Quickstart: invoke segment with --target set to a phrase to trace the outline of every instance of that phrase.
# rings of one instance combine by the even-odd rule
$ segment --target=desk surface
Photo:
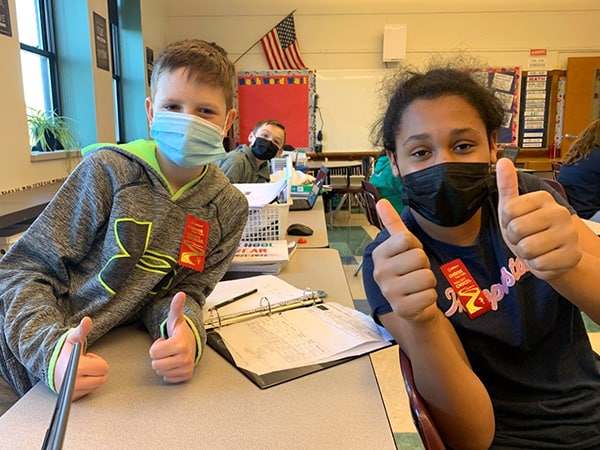
[[[600,236],[600,223],[591,221],[592,220],[584,219],[582,218],[581,220],[596,234]]]
[[[286,234],[286,239],[288,242],[302,238],[306,239],[306,243],[298,243],[298,248],[327,248],[329,245],[325,215],[323,197],[319,196],[316,203],[311,210],[303,211],[290,211],[288,218],[288,225],[294,223],[298,223],[306,225],[313,229],[313,235],[309,236],[291,236]]]
[[[302,449],[317,448],[340,449],[395,449],[395,444],[370,360],[367,356],[262,391],[208,347],[192,381],[178,385],[163,385],[150,368],[148,352],[151,341],[146,331],[135,327],[126,327],[112,332],[89,349],[103,356],[110,363],[109,380],[99,390],[73,403],[63,448],[125,449],[136,448]],[[3,448],[18,449],[40,448],[51,417],[56,396],[39,383],[0,418],[0,432]],[[351,296],[337,251],[330,249],[307,249],[298,251],[282,273],[282,278],[298,287],[309,287],[328,290],[328,300],[351,306]],[[315,270],[316,265],[321,265],[328,270]]]

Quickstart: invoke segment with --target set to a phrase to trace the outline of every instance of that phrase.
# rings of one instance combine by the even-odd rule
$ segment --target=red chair
[[[377,213],[376,206],[377,202],[381,199],[378,191],[376,187],[370,182],[366,180],[361,181],[363,195],[366,208],[365,207],[367,218],[370,224],[376,227],[380,230],[384,228],[381,222]]]
[[[430,414],[426,404],[420,395],[418,391],[414,380],[412,366],[410,360],[399,346],[400,366],[409,400],[409,404],[413,420],[424,446],[425,450],[446,450],[446,447],[440,435]]]

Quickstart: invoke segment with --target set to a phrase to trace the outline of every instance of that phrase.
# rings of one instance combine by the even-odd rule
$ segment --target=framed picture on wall
[[[8,36],[12,36],[12,31],[11,27],[10,16],[9,5],[7,0],[0,0],[0,33]]]
[[[96,64],[98,68],[109,71],[110,70],[109,61],[108,40],[106,19],[95,12],[93,12],[94,36],[96,55]]]
[[[148,86],[150,86],[151,78],[152,73],[154,64],[154,52],[152,48],[148,47],[146,47],[146,60],[147,80]]]

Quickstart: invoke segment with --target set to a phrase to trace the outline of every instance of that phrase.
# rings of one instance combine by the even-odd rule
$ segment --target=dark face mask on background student
[[[440,226],[449,227],[461,225],[470,219],[481,206],[489,193],[490,167],[488,163],[442,163],[402,176],[402,201],[428,220]]]
[[[251,146],[252,152],[257,159],[265,161],[274,158],[280,149],[272,142],[266,139],[257,136]]]

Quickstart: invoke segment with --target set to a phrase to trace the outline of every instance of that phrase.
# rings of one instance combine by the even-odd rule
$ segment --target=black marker
[[[217,304],[212,307],[211,309],[217,309],[225,306],[235,302],[251,295],[257,292],[259,290],[255,288],[247,292],[238,295],[232,298]]]

